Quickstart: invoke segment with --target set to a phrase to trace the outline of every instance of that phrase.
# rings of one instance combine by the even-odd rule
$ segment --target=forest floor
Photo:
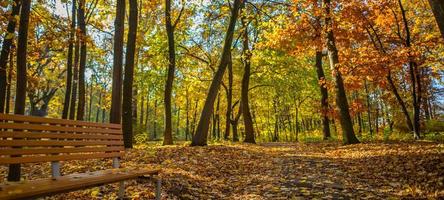
[[[156,166],[162,168],[161,176],[163,180],[162,193],[164,199],[325,199],[393,199],[420,198],[439,199],[444,198],[444,145],[430,142],[411,142],[372,143],[342,146],[336,143],[327,142],[323,143],[266,143],[257,145],[235,144],[212,145],[205,147],[189,147],[182,145],[165,147],[157,146],[141,146],[128,152],[123,162],[123,166],[130,167],[139,167]],[[117,184],[105,186],[54,196],[47,199],[115,199]],[[110,166],[110,161],[78,161],[63,163],[63,173],[82,172],[103,169]],[[127,194],[130,199],[147,199],[154,198],[154,186],[148,182],[128,181],[127,186]],[[26,179],[44,177],[49,174],[49,164],[40,165],[25,165],[23,169]],[[5,169],[1,167],[0,172],[5,177]]]

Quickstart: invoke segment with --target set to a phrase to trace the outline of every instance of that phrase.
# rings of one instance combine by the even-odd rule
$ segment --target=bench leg
[[[121,200],[125,199],[124,198],[125,192],[125,188],[124,181],[120,181],[122,182],[119,182],[119,187],[118,198]]]
[[[156,200],[161,200],[161,179],[158,177],[154,178],[154,179],[156,183]]]

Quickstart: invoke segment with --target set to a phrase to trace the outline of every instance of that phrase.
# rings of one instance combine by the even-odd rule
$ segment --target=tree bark
[[[444,1],[440,0],[429,0],[429,3],[431,7],[437,23],[442,36],[444,39]]]
[[[20,9],[20,0],[14,0],[14,4],[12,7],[11,16],[10,14],[6,32],[4,38],[0,55],[0,113],[4,113],[5,109],[6,100],[7,92],[7,69],[8,57],[10,56],[11,46],[12,46],[17,22],[16,21],[16,17],[19,13]]]
[[[133,87],[134,68],[135,56],[135,52],[137,31],[138,19],[138,15],[137,0],[129,0],[129,27],[127,43],[125,65],[125,72],[123,90],[123,105],[122,124],[124,140],[124,144],[125,148],[133,148],[133,120],[132,122],[133,116],[132,110],[133,93],[132,95]]]
[[[75,38],[76,16],[76,0],[72,0],[72,5],[71,18],[72,18],[70,27],[69,42],[68,47],[67,64],[66,85],[65,96],[62,115],[62,119],[67,119],[69,115],[71,96],[72,91],[73,65],[73,54]]]
[[[252,118],[249,105],[249,99],[248,95],[249,87],[250,76],[251,60],[252,54],[251,50],[249,46],[249,37],[247,20],[245,14],[241,18],[242,25],[244,30],[243,37],[243,54],[244,72],[242,80],[241,91],[241,97],[242,111],[244,122],[245,130],[245,134],[244,143],[251,143],[255,144],[255,138]],[[243,6],[244,11],[246,6]],[[246,4],[244,0],[244,5]]]
[[[224,73],[229,61],[229,56],[231,49],[236,22],[242,0],[235,0],[232,9],[232,13],[230,19],[229,26],[226,35],[221,60],[217,71],[210,86],[206,101],[205,102],[197,128],[195,135],[193,136],[193,140],[190,146],[203,146],[207,144],[207,139],[210,119],[214,104]]]
[[[330,135],[329,119],[327,114],[328,112],[329,107],[328,100],[328,91],[323,82],[323,81],[327,80],[325,78],[323,67],[322,64],[322,52],[318,51],[316,53],[316,63],[315,65],[319,83],[321,94],[321,110],[323,126],[323,137],[324,141],[329,139],[331,134]]]
[[[86,30],[85,13],[85,0],[80,0],[79,2],[78,15],[78,23],[80,30],[80,34],[79,32],[80,38],[79,37],[80,43],[80,54],[79,69],[79,73],[78,78],[79,76],[78,92],[79,90],[78,97],[77,113],[76,118],[78,120],[84,120],[85,110],[85,101],[86,97],[85,90],[85,77],[86,59],[87,53],[86,38],[87,34]]]
[[[328,53],[330,61],[330,65],[334,72],[336,87],[336,103],[339,109],[340,113],[340,123],[342,128],[343,136],[343,144],[354,144],[359,142],[354,133],[353,126],[350,115],[348,102],[341,72],[340,71],[338,65],[339,62],[338,51],[336,47],[334,34],[333,29],[333,25],[331,17],[331,5],[330,0],[324,0],[325,8],[326,19],[327,37],[327,45]]]
[[[125,0],[117,0],[116,11],[115,27],[114,44],[113,72],[112,91],[112,98],[110,116],[110,123],[121,124],[122,100],[122,75],[123,53],[124,22],[125,16],[125,4],[126,6]]]
[[[175,58],[175,46],[174,33],[174,29],[171,18],[171,0],[165,0],[165,11],[166,27],[168,42],[168,47],[169,59],[167,79],[165,85],[164,97],[165,119],[165,125],[163,145],[173,145],[172,130],[172,123],[171,102],[173,85],[176,61]]]
[[[27,84],[27,53],[28,31],[29,19],[31,3],[31,0],[22,0],[21,10],[20,17],[17,47],[17,68],[16,75],[17,79],[16,84],[16,94],[14,112],[15,114],[24,115],[25,111],[26,96]],[[21,173],[20,164],[9,164],[8,181],[20,181]]]

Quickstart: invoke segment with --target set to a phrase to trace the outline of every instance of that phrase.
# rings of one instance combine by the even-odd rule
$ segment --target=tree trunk
[[[125,8],[125,4],[126,6],[125,0],[117,0],[116,11],[115,27],[114,44],[113,72],[112,91],[112,98],[110,116],[110,123],[114,123],[119,124],[121,123],[122,101],[122,76],[123,54],[124,30]]]
[[[343,134],[343,144],[352,144],[359,143],[359,141],[356,137],[354,133],[353,127],[349,111],[349,107],[342,75],[339,69],[338,64],[339,62],[338,51],[336,47],[334,34],[333,29],[333,25],[331,17],[331,11],[330,6],[331,8],[330,0],[324,0],[325,6],[326,17],[327,41],[327,46],[330,62],[331,67],[334,72],[336,85],[336,103],[340,111],[340,123],[342,128]]]
[[[93,82],[91,78],[91,80],[89,90],[89,101],[88,112],[88,116],[87,120],[89,121],[93,121],[91,120],[92,108],[92,103],[94,98],[93,97]]]
[[[31,0],[22,0],[21,10],[20,17],[17,47],[17,68],[16,75],[17,79],[16,84],[16,94],[14,112],[15,114],[24,115],[25,111],[26,96],[27,84],[27,51],[28,33],[29,17],[31,4]],[[20,164],[9,164],[8,181],[20,181],[21,173]]]
[[[76,16],[76,0],[72,1],[71,21],[69,39],[68,49],[67,62],[66,86],[64,104],[63,106],[62,119],[67,119],[69,114],[71,97],[72,90],[73,62],[73,54],[75,38]]]
[[[230,128],[231,122],[230,124],[231,119],[232,107],[232,95],[233,79],[232,60],[231,50],[229,56],[229,61],[227,66],[228,68],[228,85],[226,93],[227,103],[225,119],[225,130],[224,139],[227,140],[230,134]]]
[[[4,113],[5,109],[6,100],[7,92],[7,69],[6,69],[8,61],[8,57],[13,54],[10,53],[14,38],[17,21],[16,23],[16,17],[19,13],[20,9],[20,0],[14,0],[14,4],[12,7],[11,16],[10,14],[6,32],[4,38],[0,55],[0,113]],[[11,65],[10,68],[12,67]]]
[[[14,53],[15,49],[13,48],[11,48],[10,53],[10,61],[8,75],[7,89],[6,98],[6,104],[5,113],[10,113],[11,99],[11,90],[12,82],[14,58]]]
[[[132,109],[133,93],[132,95],[133,88],[134,66],[135,53],[136,41],[137,32],[138,18],[137,0],[129,0],[129,27],[127,43],[125,65],[125,72],[123,90],[123,103],[122,124],[124,140],[124,144],[125,148],[133,148],[133,116]]]
[[[168,46],[169,58],[168,71],[164,94],[165,122],[164,138],[163,145],[173,145],[172,132],[172,123],[171,102],[173,85],[175,69],[176,62],[175,57],[175,48],[174,33],[174,29],[171,18],[171,0],[165,0],[165,10],[166,28],[168,40]]]
[[[79,81],[78,88],[79,86],[78,92],[79,90],[78,97],[77,114],[76,119],[79,120],[84,120],[85,110],[85,101],[86,97],[85,90],[85,72],[86,64],[87,48],[86,43],[87,37],[86,39],[87,34],[86,30],[85,13],[85,9],[86,3],[85,5],[85,0],[80,0],[79,2],[78,15],[78,23],[80,30],[80,34],[79,32],[80,38],[79,37],[80,43],[80,50],[79,73]]]
[[[156,139],[157,137],[157,98],[154,103],[153,123],[153,139]]]
[[[330,133],[329,123],[328,112],[329,107],[328,102],[328,91],[325,85],[324,81],[326,80],[325,77],[323,68],[322,63],[322,52],[318,51],[316,53],[316,63],[315,65],[319,83],[321,94],[321,110],[323,126],[323,137],[324,141],[329,139],[331,134]]]
[[[441,33],[441,34],[444,39],[444,1],[440,0],[429,0],[429,3],[431,7],[437,23]]]
[[[231,49],[233,38],[234,31],[240,7],[242,3],[242,0],[234,0],[233,6],[228,29],[226,35],[221,60],[217,71],[210,86],[206,100],[201,115],[195,135],[193,137],[192,146],[203,146],[207,144],[207,138],[209,126],[210,119],[214,104],[224,73],[229,61],[229,56]]]
[[[248,26],[247,21],[245,14],[244,13],[241,20],[244,31],[243,36],[243,54],[244,72],[242,80],[241,91],[241,97],[242,111],[244,122],[245,130],[245,134],[244,143],[251,143],[255,144],[255,138],[253,124],[249,104],[249,99],[248,95],[249,87],[250,76],[251,60],[252,54],[251,50],[249,46]],[[242,8],[245,10],[245,7]]]
[[[420,79],[421,79],[417,64],[410,55],[410,51],[409,53],[409,58],[410,60],[408,64],[409,68],[410,77],[412,85],[411,87],[413,105],[414,110],[413,115],[413,128],[415,140],[420,138],[420,116],[421,94],[421,83]],[[406,34],[405,39],[405,45],[407,48],[411,48],[411,37],[407,19],[406,16],[406,12],[402,4],[401,0],[398,0],[401,12],[405,30]]]
[[[141,96],[140,110],[141,108],[140,113],[141,113],[140,116],[139,124],[142,125],[144,124],[144,106],[145,96],[141,95],[142,97]],[[149,94],[149,91],[148,92]],[[149,95],[148,96],[149,98]]]
[[[74,60],[73,73],[72,92],[70,105],[69,118],[70,120],[74,120],[75,119],[75,115],[77,99],[77,92],[79,72],[79,61],[80,47],[79,34],[77,31],[76,38],[74,49]]]
[[[401,107],[402,112],[405,118],[406,123],[409,129],[409,130],[413,131],[413,125],[408,111],[404,101],[402,99],[399,93],[391,76],[391,72],[389,70],[387,77],[386,77],[390,87],[398,102]]]
[[[187,87],[186,94],[186,123],[185,136],[185,140],[188,141],[188,137],[190,132],[189,125],[189,111],[190,107],[189,96],[188,88]]]
[[[98,104],[96,112],[96,117],[95,122],[98,123],[99,121],[99,117],[100,111],[102,104],[101,106],[102,102],[102,93],[100,90],[99,95]]]

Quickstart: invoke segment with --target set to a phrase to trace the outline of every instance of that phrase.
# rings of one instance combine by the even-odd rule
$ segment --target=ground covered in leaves
[[[271,143],[255,145],[235,144],[213,145],[201,147],[173,146],[169,147],[151,146],[143,146],[128,152],[123,162],[124,167],[145,167],[150,166],[162,168],[161,176],[163,180],[162,193],[163,199],[330,199],[393,199],[420,198],[439,199],[444,198],[444,145],[426,142],[404,143],[373,143],[343,146],[335,143],[317,143],[313,144],[291,143]],[[46,199],[116,199],[117,184],[105,186],[54,196]],[[92,161],[64,162],[62,173],[83,172],[109,168],[112,162],[108,160]],[[148,181],[128,181],[126,193],[130,199],[147,199],[154,198],[154,185]],[[41,165],[24,165],[24,179],[32,179],[46,177],[50,174],[48,163]],[[1,168],[2,179],[7,174],[5,168]]]

